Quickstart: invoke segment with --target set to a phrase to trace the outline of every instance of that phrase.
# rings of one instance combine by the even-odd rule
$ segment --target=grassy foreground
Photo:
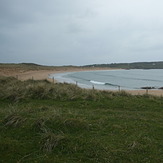
[[[74,85],[66,84],[54,84],[47,81],[34,81],[30,80],[22,82],[10,77],[1,77],[0,80],[0,162],[34,162],[77,163],[81,162],[86,163],[153,163],[163,163],[163,98],[151,96],[132,96],[124,92],[116,93],[104,91],[91,90],[81,89]]]

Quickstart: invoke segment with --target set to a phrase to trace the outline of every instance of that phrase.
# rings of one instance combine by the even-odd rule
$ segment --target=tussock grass
[[[40,118],[36,120],[35,120],[33,124],[32,125],[35,131],[45,133],[48,131],[47,125],[46,127],[45,123],[45,119]]]
[[[68,118],[70,119],[66,119],[63,123],[67,129],[68,128],[70,130],[74,130],[75,131],[84,129],[88,130],[89,129],[89,125],[83,120],[78,118],[79,119],[75,118]]]
[[[157,163],[163,162],[163,150],[162,152],[163,143],[162,139],[163,135],[163,102],[162,97],[148,96],[132,96],[123,92],[113,92],[82,89],[77,87],[76,85],[63,83],[58,84],[50,83],[46,81],[34,81],[32,80],[21,82],[14,78],[2,78],[0,81],[0,128],[1,132],[0,137],[0,148],[1,154],[0,158],[1,162],[50,162],[73,163],[80,162],[84,163],[91,162],[104,163],[113,162],[131,163],[140,162],[144,163],[149,162],[153,162]]]
[[[41,150],[48,152],[52,152],[52,150],[58,146],[62,146],[63,141],[67,140],[66,139],[66,137],[62,135],[57,135],[51,132],[47,132],[43,134],[41,140]]]
[[[98,90],[94,90],[82,89],[73,84],[62,83],[58,83],[54,84],[46,80],[37,81],[31,80],[29,80],[22,82],[14,78],[7,78],[3,77],[0,81],[2,80],[1,84],[1,88],[0,98],[9,100],[14,102],[18,102],[22,100],[30,98],[37,99],[49,99],[70,100],[74,100],[81,99],[94,101],[98,101],[105,98],[111,99],[115,96],[132,96],[124,91],[116,92],[102,91]],[[8,84],[3,84],[3,83],[7,83]]]
[[[17,127],[24,123],[27,119],[19,115],[14,114],[10,114],[12,115],[9,115],[6,117],[5,118],[3,121],[4,126],[9,127]]]

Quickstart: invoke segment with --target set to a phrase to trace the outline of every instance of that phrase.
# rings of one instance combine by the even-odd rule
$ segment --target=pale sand
[[[131,94],[134,95],[143,95],[147,94],[157,96],[163,96],[163,90],[159,90],[155,89],[156,90],[148,90],[148,92],[145,90],[127,90],[126,92]]]
[[[20,72],[6,72],[8,73],[1,71],[0,72],[0,76],[13,76],[17,78],[22,81],[30,79],[35,80],[43,80],[47,79],[49,81],[54,82],[58,82],[54,80],[47,77],[51,74],[61,73],[70,72],[85,71],[104,70],[111,70],[113,69],[109,69],[95,68],[97,69],[91,68],[86,68],[88,69],[84,68],[85,69],[79,68],[65,68],[67,69],[60,68],[62,69],[48,70],[38,70],[34,71]],[[148,92],[145,90],[123,90],[126,91],[128,93],[129,93],[133,95],[143,95],[148,93],[149,95],[162,96],[163,96],[163,90],[148,90]]]
[[[70,72],[85,71],[104,70],[111,70],[107,68],[106,69],[102,68],[72,68],[62,67],[60,68],[56,68],[53,70],[43,70],[27,71],[16,71],[9,69],[11,70],[6,69],[2,70],[0,70],[0,76],[12,76],[18,78],[18,79],[23,81],[26,80],[30,79],[37,80],[44,80],[46,79],[50,81],[53,81],[53,79],[50,79],[48,76],[51,74],[61,73]]]

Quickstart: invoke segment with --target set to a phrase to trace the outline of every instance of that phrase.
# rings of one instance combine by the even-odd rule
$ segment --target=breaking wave
[[[101,82],[90,80],[90,82],[94,84],[105,85],[107,83]]]
[[[102,82],[91,80],[89,81],[93,84],[102,85],[106,85],[115,86],[119,86],[114,84]]]
[[[118,86],[122,89],[135,89],[154,88],[162,88],[163,86],[163,70],[151,70],[147,71],[141,70],[117,70],[113,71],[92,71],[82,72],[66,73],[60,74],[58,78],[55,74],[55,79],[57,79],[62,82],[68,82],[76,84],[77,83],[80,87],[81,85],[84,87],[88,88],[92,88],[92,85],[96,87],[98,88],[96,89],[117,89]]]

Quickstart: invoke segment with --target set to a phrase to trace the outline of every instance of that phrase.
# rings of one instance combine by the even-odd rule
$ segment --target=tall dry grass
[[[105,91],[93,90],[83,89],[73,84],[61,83],[50,83],[49,81],[45,80],[40,80],[36,81],[34,80],[20,81],[13,77],[0,77],[0,98],[8,100],[15,102],[31,98],[34,99],[51,99],[70,100],[82,99],[93,100],[99,100],[106,97],[111,98],[116,95],[123,95],[128,96],[129,94],[122,92],[124,93],[116,93]]]

